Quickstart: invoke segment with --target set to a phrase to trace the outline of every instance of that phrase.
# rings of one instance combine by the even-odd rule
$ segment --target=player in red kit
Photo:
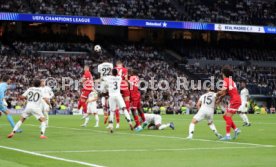
[[[139,89],[139,78],[135,70],[130,70],[129,74],[130,74],[129,80],[130,88],[129,87],[130,93],[130,97],[131,107],[132,114],[136,123],[135,130],[138,132],[143,130],[143,129],[139,120],[138,113],[138,111],[144,123],[145,119],[145,117],[143,111],[139,109],[141,109],[141,95]]]
[[[115,70],[116,68],[118,72],[118,75],[122,77],[121,87],[120,85],[120,87],[122,96],[126,105],[126,108],[129,113],[130,109],[130,96],[129,85],[127,79],[128,81],[128,69],[124,67],[122,62],[121,61],[117,61],[116,64]],[[117,126],[119,126],[119,110],[117,110],[115,114],[117,123],[116,127]]]
[[[229,95],[230,97],[230,102],[228,107],[223,117],[226,123],[226,136],[220,139],[221,140],[226,141],[231,140],[231,134],[230,136],[231,131],[231,127],[235,132],[235,134],[233,139],[236,139],[240,132],[241,132],[239,128],[238,129],[232,119],[232,117],[238,110],[241,104],[241,99],[235,83],[232,79],[233,73],[233,72],[231,68],[232,67],[226,66],[222,69],[223,80],[224,78],[223,84],[223,88],[218,92],[217,97],[218,97],[217,101],[220,101],[224,96]]]
[[[86,114],[87,112],[87,105],[86,100],[88,99],[88,95],[90,94],[93,89],[94,84],[93,81],[93,77],[90,71],[89,66],[85,66],[84,69],[84,73],[82,77],[82,82],[83,88],[82,88],[80,97],[78,103],[78,109],[82,108],[83,113]]]

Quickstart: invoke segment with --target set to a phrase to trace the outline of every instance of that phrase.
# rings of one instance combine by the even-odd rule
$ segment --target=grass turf
[[[87,128],[80,128],[81,121],[79,116],[50,116],[50,125],[46,133],[49,138],[46,140],[39,139],[39,123],[32,117],[23,124],[22,129],[25,131],[21,134],[17,134],[11,139],[7,139],[6,135],[12,130],[3,116],[0,120],[0,146],[5,146],[20,149],[51,156],[95,164],[100,166],[117,167],[127,166],[136,167],[144,166],[159,167],[165,167],[169,166],[178,167],[232,167],[241,166],[245,167],[264,166],[275,166],[276,162],[275,156],[276,152],[276,115],[248,115],[253,125],[250,127],[242,127],[241,119],[236,115],[234,119],[243,132],[237,140],[229,142],[218,142],[216,138],[207,125],[205,121],[198,124],[195,131],[194,140],[190,141],[185,139],[188,132],[188,126],[192,116],[182,115],[163,115],[163,123],[170,122],[174,122],[176,127],[174,131],[169,128],[162,131],[145,130],[139,133],[131,132],[128,127],[125,120],[121,116],[121,128],[113,134],[109,134],[105,128],[101,120],[100,128],[93,128],[94,124],[94,119],[92,118]],[[61,167],[73,167],[85,166],[79,164],[57,160],[5,149],[0,147],[0,166],[7,167]],[[223,134],[225,133],[225,124],[221,116],[217,115],[215,118],[215,123],[219,131]],[[17,121],[18,117],[13,118]]]

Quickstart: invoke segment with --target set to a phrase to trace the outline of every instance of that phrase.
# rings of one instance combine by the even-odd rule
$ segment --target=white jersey
[[[157,125],[162,123],[162,117],[160,115],[154,114],[144,114],[145,116],[145,121],[150,124],[154,124]]]
[[[92,101],[94,102],[89,102],[88,105],[88,113],[97,113],[97,101]],[[94,100],[98,98],[98,93],[96,91],[92,91],[88,96],[88,100]]]
[[[54,96],[54,94],[52,90],[49,86],[45,86],[43,87],[42,88],[43,94],[45,98],[52,99]]]
[[[249,92],[247,88],[243,88],[240,93],[242,105],[245,105],[247,102],[247,100],[249,96]]]
[[[215,106],[216,97],[216,93],[212,92],[208,92],[208,93],[202,95],[199,100],[201,102],[201,106],[199,110],[200,111],[204,110],[205,111],[210,111],[214,112]]]
[[[106,63],[103,63],[99,65],[98,66],[98,71],[101,75],[101,79],[102,78],[106,76],[110,75],[111,71],[113,68],[113,64],[111,63],[104,62]]]
[[[88,100],[92,100],[97,98],[98,97],[98,93],[96,91],[92,91],[88,96]],[[96,101],[95,102],[96,104]],[[93,102],[92,101],[92,103],[93,103]]]
[[[121,95],[120,91],[120,87],[122,79],[120,76],[106,76],[105,79],[108,89],[109,95],[109,97],[113,96],[117,96]]]
[[[28,89],[23,95],[23,96],[27,98],[27,104],[26,108],[32,108],[32,109],[34,108],[41,109],[42,105],[43,107],[44,101],[43,99],[44,95],[42,89],[37,87],[32,87]]]

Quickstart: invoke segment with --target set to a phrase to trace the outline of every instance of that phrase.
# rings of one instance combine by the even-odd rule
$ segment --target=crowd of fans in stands
[[[83,71],[83,64],[89,64],[94,74],[96,74],[97,65],[105,61],[113,62],[119,59],[123,60],[126,67],[137,70],[140,78],[148,82],[153,77],[156,81],[154,87],[150,87],[150,89],[142,90],[142,101],[144,107],[157,108],[164,105],[175,112],[179,111],[181,107],[194,108],[197,100],[204,90],[199,90],[195,87],[189,90],[176,90],[177,77],[185,77],[189,78],[184,72],[175,67],[166,60],[161,51],[149,46],[127,44],[119,44],[107,46],[109,52],[106,51],[102,54],[97,54],[92,51],[93,44],[73,44],[59,43],[59,44],[39,42],[26,43],[20,42],[14,42],[13,47],[0,45],[0,56],[2,61],[0,63],[0,75],[7,74],[13,77],[14,82],[13,89],[7,93],[10,98],[13,105],[22,104],[22,101],[18,101],[17,97],[30,85],[32,79],[36,77],[41,78],[45,78],[52,77],[56,79],[59,85],[61,85],[62,77],[69,77],[75,80],[80,79]],[[245,80],[259,88],[267,88],[261,93],[269,95],[275,92],[275,68],[265,68],[255,67],[239,66],[235,68],[236,81]],[[74,85],[63,90],[59,89],[55,89],[55,99],[57,106],[65,105],[72,108],[77,106],[77,100],[79,96],[79,88],[75,90]],[[221,66],[207,66],[187,65],[186,69],[195,74],[204,74],[207,76],[215,76],[219,78]],[[84,51],[84,54],[54,53],[40,53],[36,51],[48,50],[49,51],[66,50],[70,47],[70,51]],[[156,89],[160,80],[167,80],[169,84],[169,88],[165,90]],[[162,88],[166,85],[161,84]]]
[[[144,0],[140,1],[130,0],[80,0],[76,1],[66,0],[53,1],[47,0],[14,0],[4,1],[0,3],[0,11],[28,13],[57,14],[68,15],[91,16],[116,17],[129,18],[165,19],[170,20],[178,20],[202,22],[229,23],[242,24],[265,25],[276,25],[276,7],[275,1],[265,0],[230,0],[172,0],[174,1],[166,0]]]

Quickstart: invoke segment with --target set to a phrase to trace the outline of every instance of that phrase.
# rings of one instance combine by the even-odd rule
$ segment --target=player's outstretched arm
[[[219,104],[221,102],[222,98],[226,96],[227,92],[227,90],[225,89],[220,90],[218,93],[217,91],[216,100],[216,104]]]
[[[196,103],[197,110],[199,110],[201,106],[201,100],[198,100],[197,105]]]

